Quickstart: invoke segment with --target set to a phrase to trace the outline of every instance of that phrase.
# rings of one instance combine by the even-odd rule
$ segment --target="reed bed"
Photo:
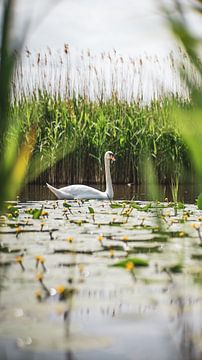
[[[123,100],[129,102],[138,102],[142,105],[146,104],[152,100],[172,95],[185,98],[189,97],[187,86],[181,79],[179,75],[179,59],[183,59],[182,74],[186,73],[187,67],[197,83],[200,79],[191,65],[186,54],[180,48],[175,56],[172,52],[167,56],[162,58],[145,54],[134,58],[129,56],[122,56],[114,50],[112,52],[95,54],[88,50],[80,53],[70,52],[68,45],[65,43],[63,51],[54,51],[48,48],[40,52],[32,52],[28,49],[20,56],[16,53],[18,60],[18,65],[15,72],[12,86],[13,94],[13,99],[16,101],[46,93],[55,98],[60,98],[67,99],[77,96],[83,97],[93,101],[105,101],[115,95],[119,100]]]
[[[10,113],[15,125],[20,118],[21,133],[25,134],[31,123],[36,125],[37,133],[37,141],[33,156],[36,160],[30,167],[29,178],[35,183],[43,183],[47,181],[58,184],[79,182],[92,183],[104,183],[103,164],[103,156],[106,150],[110,149],[117,153],[118,162],[113,170],[113,178],[115,183],[141,183],[144,179],[141,157],[151,155],[160,183],[169,183],[175,178],[179,179],[186,172],[192,173],[188,152],[178,132],[172,112],[173,104],[181,108],[189,106],[189,94],[186,86],[180,79],[178,75],[178,64],[172,53],[165,59],[160,59],[146,55],[142,58],[123,58],[115,50],[111,53],[92,54],[89,50],[78,55],[71,54],[66,44],[63,52],[53,53],[51,49],[40,53],[32,53],[27,49],[18,62],[12,83],[12,101]],[[184,54],[184,71],[188,65],[188,60]],[[198,82],[197,74],[193,74]]]

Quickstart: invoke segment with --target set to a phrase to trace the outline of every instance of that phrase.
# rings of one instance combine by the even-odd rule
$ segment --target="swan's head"
[[[108,151],[105,153],[105,159],[109,160],[114,161],[116,160],[115,155],[112,153],[114,152]]]

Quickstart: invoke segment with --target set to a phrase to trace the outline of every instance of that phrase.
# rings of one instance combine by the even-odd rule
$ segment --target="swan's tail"
[[[56,187],[51,186],[50,184],[46,183],[47,186],[52,193],[59,199],[61,199],[61,195],[60,197],[61,193],[60,195],[60,190],[55,188]]]
[[[47,183],[46,184],[49,189],[57,198],[61,200],[64,199],[72,199],[72,196],[70,194],[66,193],[59,189],[57,189],[51,185]]]

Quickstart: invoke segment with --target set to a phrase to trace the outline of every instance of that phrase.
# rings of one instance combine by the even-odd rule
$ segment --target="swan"
[[[106,185],[106,189],[104,192],[88,186],[84,185],[71,185],[58,189],[47,183],[46,184],[50,191],[54,193],[55,196],[59,199],[91,199],[106,200],[113,199],[114,192],[113,191],[111,176],[110,169],[110,161],[115,161],[115,156],[112,151],[107,151],[104,156],[105,171]]]

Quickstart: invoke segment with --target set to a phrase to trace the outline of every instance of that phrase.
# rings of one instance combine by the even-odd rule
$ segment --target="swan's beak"
[[[112,155],[110,159],[113,161],[116,161],[116,159],[114,155]]]

